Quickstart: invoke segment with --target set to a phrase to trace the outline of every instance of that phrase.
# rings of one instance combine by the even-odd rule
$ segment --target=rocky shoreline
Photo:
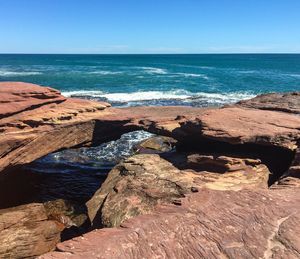
[[[5,190],[7,176],[14,178],[20,175],[22,167],[43,156],[59,150],[97,145],[118,138],[125,133],[137,130],[143,130],[159,135],[140,144],[136,149],[137,154],[122,161],[110,171],[105,181],[85,205],[87,212],[74,214],[74,206],[62,200],[25,204],[15,207],[3,206],[8,198],[4,191],[1,196],[0,221],[0,258],[38,257],[43,258],[211,258],[300,258],[300,252],[300,197],[300,93],[272,94],[261,95],[249,100],[219,108],[165,107],[144,107],[114,108],[106,103],[64,97],[56,90],[31,84],[16,82],[1,82],[0,87],[0,189]]]

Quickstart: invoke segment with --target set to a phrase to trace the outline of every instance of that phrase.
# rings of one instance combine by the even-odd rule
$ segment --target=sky
[[[224,53],[300,53],[300,0],[104,0],[0,0],[0,53],[59,53],[106,54],[113,53],[117,54],[134,53]]]

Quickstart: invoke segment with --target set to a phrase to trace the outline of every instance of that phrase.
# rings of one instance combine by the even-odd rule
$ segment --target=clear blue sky
[[[247,52],[300,52],[300,0],[105,0],[0,0],[0,53],[218,53]]]

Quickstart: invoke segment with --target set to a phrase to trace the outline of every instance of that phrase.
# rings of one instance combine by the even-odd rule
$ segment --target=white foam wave
[[[300,74],[288,74],[288,76],[299,78],[300,78]]]
[[[142,69],[147,73],[152,74],[166,74],[168,73],[166,69],[159,68],[153,67],[138,67]]]
[[[249,93],[244,92],[224,93],[208,93],[200,92],[194,93],[181,89],[177,90],[167,91],[142,91],[130,93],[105,93],[101,91],[77,91],[63,92],[63,96],[64,95],[68,97],[75,96],[85,97],[104,98],[109,102],[123,102],[121,103],[132,102],[146,101],[157,100],[179,100],[183,102],[204,101],[208,103],[217,104],[233,103],[241,100],[253,98],[256,95]]]
[[[255,70],[241,70],[243,71],[238,71],[238,73],[243,74],[254,74],[259,72]]]
[[[84,90],[79,90],[77,91],[72,91],[62,92],[62,96],[63,95],[66,97],[78,96],[89,97],[102,97],[100,96],[104,93],[101,91]]]
[[[23,76],[38,75],[42,74],[42,72],[32,71],[24,71],[22,72],[14,71],[0,70],[0,76],[4,77],[17,76]]]
[[[191,95],[184,91],[165,91],[167,92],[159,91],[140,91],[142,92],[126,93],[113,93],[101,94],[99,97],[105,98],[109,101],[116,102],[126,102],[143,101],[154,100],[175,99],[185,99],[191,97]]]
[[[249,99],[255,97],[256,95],[250,93],[240,92],[236,92],[232,93],[223,93],[225,94],[217,93],[198,93],[194,96],[189,99],[198,100],[205,100],[209,102],[210,103],[218,104],[233,103],[237,102],[241,100]]]
[[[106,75],[110,75],[121,74],[124,72],[118,71],[94,71],[92,72],[88,72],[88,74],[93,74]]]
[[[202,74],[188,73],[176,73],[176,75],[180,75],[186,77],[200,77],[208,80],[210,78],[207,76]]]

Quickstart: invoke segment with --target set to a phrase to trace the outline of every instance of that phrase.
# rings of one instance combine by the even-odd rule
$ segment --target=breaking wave
[[[70,97],[88,98],[94,99],[98,99],[107,101],[113,104],[117,104],[122,106],[122,104],[126,104],[126,106],[147,105],[188,105],[197,106],[220,105],[237,102],[241,100],[253,98],[255,95],[251,93],[243,92],[221,93],[211,93],[199,92],[195,93],[187,91],[182,89],[167,91],[140,91],[129,93],[106,93],[102,91],[83,91],[85,90],[77,91],[63,92],[63,95]]]
[[[42,72],[34,71],[24,71],[22,72],[14,71],[0,70],[0,76],[5,77],[21,76],[25,76],[38,75],[43,74]]]

